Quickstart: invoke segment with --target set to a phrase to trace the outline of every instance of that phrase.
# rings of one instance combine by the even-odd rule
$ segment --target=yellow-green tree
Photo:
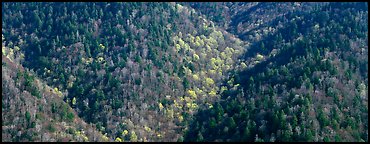
[[[129,133],[128,130],[124,130],[122,133],[123,136],[125,136]]]
[[[137,142],[138,140],[138,138],[135,132],[133,131],[132,130],[130,137],[130,141],[133,142]]]
[[[196,99],[197,97],[197,96],[194,90],[188,90],[188,94],[193,98]]]
[[[114,140],[117,142],[122,142],[122,139],[118,137]]]
[[[159,102],[159,108],[161,111],[164,107],[161,102],[160,104]]]
[[[210,78],[207,78],[205,79],[207,86],[210,86],[214,84],[214,80]]]
[[[75,105],[76,105],[76,99],[77,98],[73,97],[72,104]]]

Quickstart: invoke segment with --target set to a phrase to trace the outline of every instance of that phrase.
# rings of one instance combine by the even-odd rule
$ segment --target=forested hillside
[[[198,113],[186,137],[186,141],[316,141],[368,141],[368,28],[368,22],[367,4],[361,3],[331,3],[308,12],[289,13],[272,21],[271,25],[284,22],[283,27],[274,32],[270,32],[259,41],[252,43],[245,54],[244,62],[247,67],[236,73],[228,82],[229,90],[222,93],[223,100],[217,102],[213,108],[202,111]]]
[[[140,2],[136,3],[100,2],[85,3],[81,2],[46,2],[18,3],[2,2],[2,9],[2,121],[2,141],[204,141],[368,141],[368,65],[368,3],[187,3],[170,3]]]
[[[23,53],[18,50],[19,46],[15,46],[15,52],[10,48],[4,46],[5,41],[3,36],[3,52],[10,52],[7,56],[2,55],[2,141],[67,141],[71,140],[76,141],[88,141],[89,139],[95,141],[108,141],[108,137],[103,135],[93,127],[81,120],[68,104],[63,101],[63,94],[57,89],[53,89],[47,85],[34,74],[32,70],[25,68],[18,63],[23,54]]]

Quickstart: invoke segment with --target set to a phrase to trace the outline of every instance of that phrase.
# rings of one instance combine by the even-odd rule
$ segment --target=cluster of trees
[[[176,3],[12,3],[4,3],[3,11],[4,17],[3,21],[4,27],[3,37],[19,46],[26,58],[21,63],[32,70],[52,87],[55,92],[79,114],[85,121],[94,125],[111,140],[124,141],[176,141],[186,127],[189,120],[199,107],[209,107],[211,103],[219,98],[219,86],[233,68],[239,56],[243,51],[243,42],[217,27],[194,10]],[[52,105],[56,113],[60,113],[60,119],[68,121],[73,116],[63,112],[65,105]],[[125,130],[128,134],[122,135]]]
[[[367,141],[367,32],[367,3],[141,3],[108,3],[104,2],[88,3],[3,3],[2,11],[3,17],[2,47],[3,63],[3,102],[3,138],[9,141],[209,141]]]
[[[88,141],[89,138],[92,141],[105,141],[101,138],[104,137],[92,127],[83,123],[69,106],[58,96],[61,96],[44,83],[40,81],[33,71],[23,67],[15,60],[3,53],[2,72],[2,81],[3,79],[2,88],[2,136],[3,141]],[[84,135],[84,139],[80,139],[73,133],[76,129],[89,131]],[[10,45],[2,45],[6,52],[7,51],[12,48],[7,47]],[[22,53],[17,53],[13,56],[17,57]]]
[[[368,108],[366,95],[367,91],[367,66],[361,63],[368,63],[367,57],[367,25],[366,18],[368,14],[362,3],[331,3],[325,6],[316,9],[310,12],[294,13],[275,19],[278,21],[284,19],[292,21],[285,23],[285,28],[280,29],[276,32],[267,36],[258,43],[251,44],[245,56],[245,63],[251,63],[257,59],[253,56],[260,54],[265,55],[265,59],[251,67],[243,70],[234,75],[235,79],[233,85],[241,85],[236,89],[230,89],[223,92],[223,100],[217,103],[212,108],[204,110],[198,113],[185,137],[185,141],[368,141]],[[275,47],[279,51],[273,56],[269,55]]]

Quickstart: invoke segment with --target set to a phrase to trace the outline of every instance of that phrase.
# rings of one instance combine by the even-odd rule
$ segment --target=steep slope
[[[291,21],[284,23],[285,27],[261,40],[261,43],[252,44],[247,50],[244,63],[247,67],[236,74],[228,83],[228,90],[223,93],[223,100],[215,104],[213,108],[198,113],[185,137],[185,141],[368,141],[368,101],[367,97],[368,91],[368,45],[367,41],[368,24],[367,20],[368,14],[366,3],[331,3],[310,12],[294,13],[287,17]],[[253,54],[249,54],[252,50]]]
[[[21,53],[18,51],[12,54],[13,48],[4,47],[4,38],[2,48],[3,52],[2,59],[2,141],[108,141],[108,138],[104,136],[93,127],[87,124],[77,116],[77,114],[62,99],[62,94],[51,88],[26,69],[17,63],[14,57],[19,57]]]
[[[193,2],[187,3],[185,2],[181,4],[191,7],[195,9],[200,12],[208,18],[213,21],[218,25],[223,27],[229,32],[235,35],[243,40],[250,42],[258,41],[267,34],[275,31],[284,26],[282,25],[291,19],[284,19],[293,13],[297,13],[308,12],[325,5],[329,3],[301,2],[236,2],[208,3],[201,3]],[[278,20],[276,19],[281,18]]]
[[[186,129],[188,120],[196,113],[198,108],[210,107],[213,102],[220,98],[219,94],[221,81],[229,76],[229,71],[234,67],[239,55],[243,53],[243,42],[218,27],[214,27],[213,22],[207,20],[194,10],[175,3],[27,3],[5,3],[3,9],[3,29],[8,30],[3,32],[4,37],[19,45],[21,51],[24,51],[25,57],[24,65],[32,69],[53,87],[58,89],[66,96],[62,98],[75,109],[79,116],[89,123],[95,124],[99,130],[118,141],[181,141],[181,136]],[[72,104],[72,99],[76,99],[76,105]]]
[[[367,102],[368,42],[368,8],[367,3],[188,3],[108,3],[104,2],[84,3],[14,3],[4,2],[2,7],[3,61],[3,131],[2,135],[3,141],[191,141],[368,141],[368,106]]]

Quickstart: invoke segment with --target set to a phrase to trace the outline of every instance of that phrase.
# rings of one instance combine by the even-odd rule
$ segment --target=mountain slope
[[[223,30],[213,26],[213,22],[207,20],[193,10],[175,3],[32,3],[28,4],[12,3],[6,3],[3,8],[10,11],[4,11],[3,28],[7,30],[3,34],[5,38],[13,40],[25,54],[24,65],[32,69],[51,86],[57,88],[66,96],[62,98],[75,109],[79,116],[89,123],[95,124],[99,130],[115,140],[130,141],[178,141],[187,126],[188,121],[198,108],[207,107],[214,101],[220,98],[219,94],[221,81],[225,78],[233,67],[238,57],[243,51],[241,41]],[[73,99],[77,99],[75,106],[71,103]]]
[[[75,112],[62,100],[62,94],[51,88],[26,69],[17,63],[13,59],[8,56],[2,55],[2,141],[108,141],[108,138],[97,132],[94,127],[92,127],[79,118]],[[8,48],[3,45],[3,52],[12,51],[12,48]],[[19,57],[20,52],[16,51],[15,57]]]
[[[3,82],[3,141],[158,141],[339,141],[368,141],[367,124],[368,59],[367,25],[368,8],[367,3],[246,3],[241,2],[211,3],[155,3],[151,2],[109,3],[105,2],[21,3],[4,2],[2,8]],[[45,134],[39,135],[34,131]]]
[[[311,12],[296,13],[286,18],[293,20],[285,24],[286,27],[261,40],[260,44],[252,45],[245,54],[245,62],[248,67],[234,75],[235,77],[230,80],[229,90],[223,93],[223,99],[212,108],[198,113],[191,125],[191,129],[187,132],[186,141],[368,141],[368,109],[367,96],[368,87],[367,66],[368,60],[367,30],[367,11],[363,7],[362,3],[331,3]],[[257,51],[257,56],[250,54],[251,50]],[[327,14],[326,19],[322,16]]]

